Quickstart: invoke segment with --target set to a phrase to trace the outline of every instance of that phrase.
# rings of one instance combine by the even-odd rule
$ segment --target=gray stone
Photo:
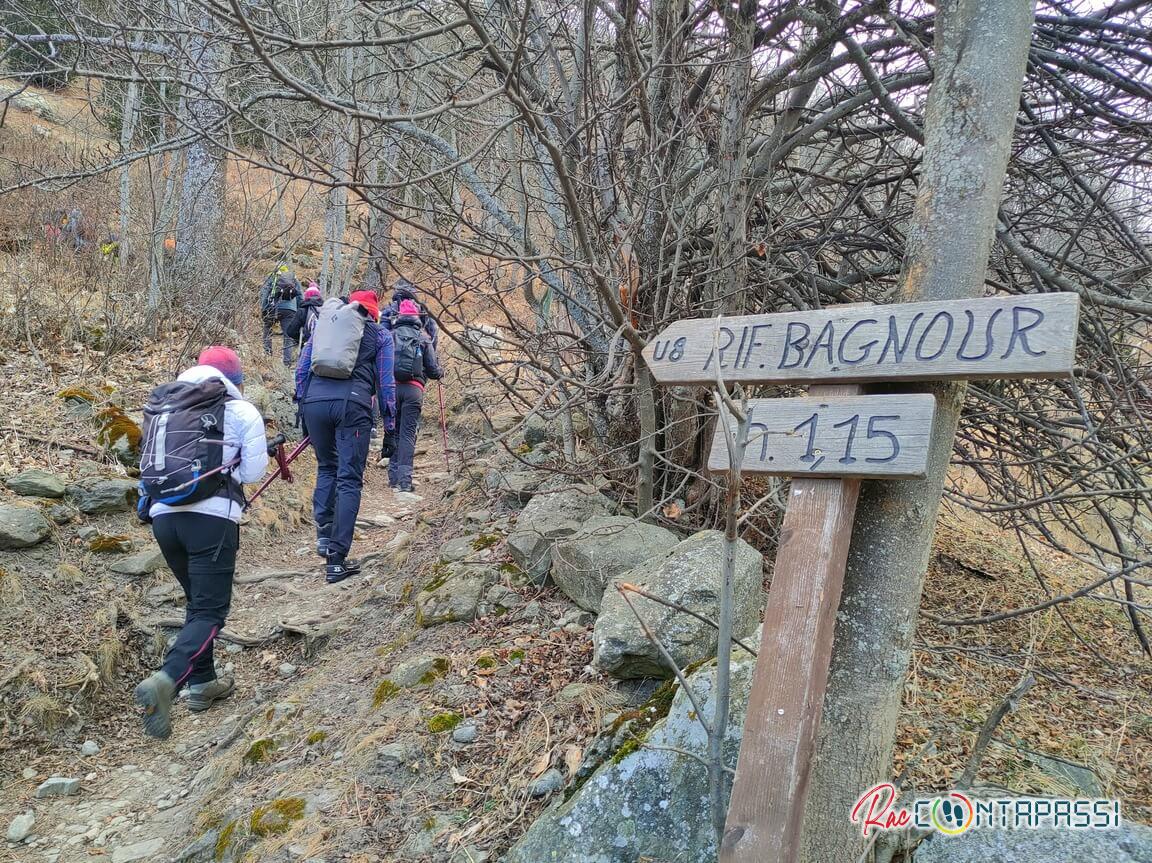
[[[480,849],[474,846],[466,846],[455,851],[449,859],[449,863],[486,863],[491,859],[488,851]]]
[[[532,447],[545,442],[551,437],[549,430],[549,424],[544,418],[537,414],[533,414],[524,421],[523,428],[523,435],[525,443]]]
[[[385,764],[408,764],[415,760],[417,754],[412,745],[402,742],[394,742],[381,746],[377,751],[377,759]]]
[[[51,777],[40,784],[35,793],[35,797],[42,798],[61,796],[70,796],[78,793],[80,789],[80,779],[60,777]]]
[[[551,575],[558,588],[583,610],[599,612],[604,591],[612,582],[637,566],[660,559],[679,541],[671,531],[658,526],[641,522],[626,516],[601,516],[590,519],[572,536],[558,541],[553,546]]]
[[[395,665],[387,677],[397,686],[403,688],[408,688],[423,684],[431,683],[438,678],[443,676],[449,671],[449,662],[445,657],[430,655],[420,655]]]
[[[158,546],[151,546],[135,554],[121,558],[112,563],[109,568],[113,572],[133,576],[142,576],[151,574],[165,565],[165,559]]]
[[[1071,796],[1076,797],[1097,799],[1105,797],[1103,784],[1097,774],[1089,767],[1057,757],[1018,748],[1023,757],[1044,773],[1056,780],[1059,785],[1067,788]]]
[[[537,798],[547,796],[563,788],[565,782],[563,774],[555,768],[551,768],[529,784],[528,789],[530,796]]]
[[[562,616],[559,623],[562,626],[573,624],[583,627],[590,626],[594,624],[596,617],[594,613],[578,608],[571,609]]]
[[[477,739],[478,731],[474,724],[461,724],[452,730],[452,738],[454,742],[461,744],[468,744],[472,743]]]
[[[520,506],[529,502],[534,496],[537,490],[547,477],[535,471],[517,471],[505,472],[493,469],[488,472],[485,477],[485,486],[488,491],[502,495],[505,502],[511,506]]]
[[[485,601],[488,607],[493,613],[500,614],[523,604],[523,598],[514,590],[502,584],[495,584],[485,594]]]
[[[96,741],[88,739],[90,740],[85,740],[80,749],[81,755],[85,757],[90,757],[99,753],[100,749],[99,745]]]
[[[47,471],[36,469],[29,469],[6,479],[4,484],[18,495],[48,498],[63,498],[65,491],[66,483],[62,478]]]
[[[708,779],[699,762],[682,751],[705,757],[708,739],[685,693],[677,689],[667,716],[655,722],[643,737],[643,743],[617,760],[606,760],[567,801],[546,810],[504,858],[505,863],[617,863],[645,859],[691,863],[714,863],[717,855],[710,813]],[[755,659],[737,649],[733,655],[731,711],[723,755],[728,768],[735,768],[744,722]],[[713,662],[688,678],[706,716],[713,715],[715,668]],[[731,775],[725,775],[726,793],[730,791]]]
[[[576,487],[538,495],[532,499],[520,514],[506,542],[513,560],[533,583],[543,583],[547,578],[552,565],[552,549],[555,542],[575,534],[587,519],[612,513],[614,506],[611,500],[590,487]]]
[[[56,525],[64,525],[70,523],[76,515],[75,511],[66,505],[60,504],[52,505],[48,510],[48,516]]]
[[[127,845],[121,845],[113,849],[111,857],[111,863],[130,863],[141,860],[153,860],[155,856],[164,846],[164,838],[154,838]]]
[[[175,858],[176,863],[208,863],[216,859],[216,847],[221,833],[217,830],[209,830],[191,842],[178,852]]]
[[[28,810],[14,818],[7,829],[6,838],[8,842],[15,843],[23,842],[31,833],[35,824],[35,815],[33,810]]]
[[[67,486],[66,492],[69,499],[81,512],[90,515],[133,511],[138,497],[138,486],[135,481],[123,479],[92,477]]]
[[[279,676],[285,678],[293,676],[297,673],[297,666],[286,662],[279,665],[278,671]]]
[[[500,579],[498,573],[492,566],[456,563],[443,565],[444,571],[415,596],[416,622],[423,627],[429,627],[448,622],[471,621],[481,614],[482,601],[487,590]]]
[[[491,520],[492,516],[491,510],[485,509],[467,512],[464,518],[466,524],[475,525],[485,524]]]
[[[51,525],[36,507],[23,505],[0,505],[0,549],[16,549],[32,547],[43,541],[51,532]]]
[[[1117,830],[1034,829],[1007,830],[993,829],[972,829],[955,836],[931,836],[917,848],[912,857],[913,863],[1085,863],[1090,860],[1105,863],[1152,863],[1152,828],[1127,821]]]
[[[581,700],[590,692],[591,688],[589,684],[577,682],[573,682],[562,688],[557,694],[557,699],[561,701],[567,701],[572,702]]]
[[[449,539],[440,547],[439,554],[440,560],[446,563],[453,563],[465,560],[474,554],[473,544],[479,537],[478,533]]]
[[[720,531],[702,531],[676,545],[665,557],[636,567],[621,579],[715,621],[718,613],[724,538]],[[650,639],[643,633],[633,611],[616,590],[606,590],[594,631],[595,666],[618,678],[669,677],[673,674]],[[714,629],[701,621],[656,602],[634,595],[631,602],[680,668],[715,655],[717,639]],[[750,635],[757,627],[764,598],[762,583],[763,556],[744,541],[739,539],[733,583],[733,633],[740,639]]]
[[[34,768],[30,767],[26,767],[22,772],[22,777],[26,780],[30,780],[36,777],[37,772]]]

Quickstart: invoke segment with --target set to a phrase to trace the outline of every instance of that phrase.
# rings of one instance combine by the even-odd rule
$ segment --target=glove
[[[386,430],[382,441],[381,450],[381,458],[391,459],[394,456],[396,449],[395,437],[394,430]]]
[[[267,442],[267,453],[269,457],[275,457],[279,447],[286,442],[286,438],[283,434],[279,434]]]

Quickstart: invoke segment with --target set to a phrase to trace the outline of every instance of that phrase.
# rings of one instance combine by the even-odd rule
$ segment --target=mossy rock
[[[249,818],[249,828],[252,836],[261,838],[284,834],[291,826],[292,822],[300,820],[304,814],[307,802],[301,797],[288,797],[279,799],[255,808]]]
[[[379,709],[383,704],[397,696],[402,689],[392,681],[386,678],[376,687],[373,698],[373,709]]]

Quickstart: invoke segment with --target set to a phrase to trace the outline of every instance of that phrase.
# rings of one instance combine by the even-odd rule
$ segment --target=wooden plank
[[[829,671],[834,631],[860,480],[799,477],[792,482],[763,623],[763,633],[754,676],[720,858],[721,863],[795,863],[798,856],[807,787]],[[812,396],[822,398],[859,393],[855,386],[813,388]],[[820,813],[821,817],[848,817],[847,813]]]
[[[862,307],[856,305],[793,313],[684,320],[671,324],[646,346],[644,353],[655,380],[662,384],[714,384],[719,376],[727,383],[740,381],[749,383],[939,379],[974,379],[1004,377],[1066,377],[1072,372],[1079,311],[1079,296],[1061,293]]]
[[[742,468],[744,472],[786,475],[881,477],[921,477],[925,473],[936,399],[927,393],[826,398],[754,399],[749,404],[750,421],[749,442]],[[717,426],[708,465],[712,471],[727,471],[730,465],[723,427]]]

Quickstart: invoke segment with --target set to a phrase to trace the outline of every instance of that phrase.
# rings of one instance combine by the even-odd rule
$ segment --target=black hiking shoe
[[[316,546],[316,552],[319,557],[327,559],[329,555],[328,552],[329,545],[328,547],[329,540],[325,537],[321,537],[317,539]]]
[[[415,493],[416,485],[410,482],[406,484],[402,483],[395,487],[399,492]]]
[[[326,567],[326,583],[335,584],[343,581],[350,577],[360,575],[361,571],[361,565],[359,560],[352,560],[329,557]]]

